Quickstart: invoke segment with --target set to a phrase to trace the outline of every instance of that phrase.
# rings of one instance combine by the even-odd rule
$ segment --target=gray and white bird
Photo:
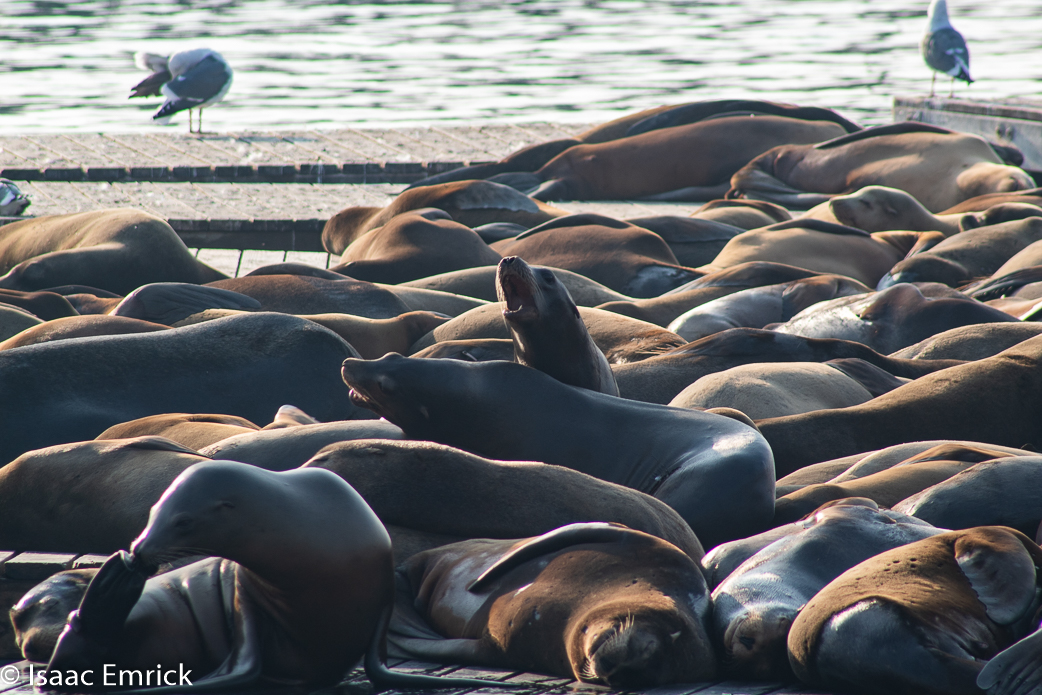
[[[0,178],[0,216],[18,216],[22,214],[26,208],[30,205],[31,201],[27,195],[23,194],[14,182],[5,178]]]
[[[963,80],[968,84],[973,83],[969,71],[970,55],[963,36],[953,28],[949,20],[946,0],[931,0],[928,11],[928,24],[920,45],[922,55],[926,63],[933,71],[930,96],[934,96],[936,73],[941,72],[952,77],[949,97],[953,95],[955,79]]]
[[[232,69],[220,54],[208,48],[200,48],[175,53],[168,57],[139,51],[134,57],[136,65],[140,68],[153,71],[151,75],[133,87],[130,98],[164,95],[167,100],[153,116],[154,120],[165,124],[174,113],[185,110],[189,110],[189,132],[202,132],[202,109],[221,101],[227,93],[232,83]],[[192,109],[199,109],[199,125],[196,131],[192,130]]]

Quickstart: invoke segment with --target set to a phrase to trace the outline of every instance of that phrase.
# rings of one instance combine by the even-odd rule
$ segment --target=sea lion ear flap
[[[618,523],[596,522],[569,524],[524,542],[506,553],[467,587],[468,591],[478,593],[484,590],[493,582],[522,564],[534,558],[549,554],[571,546],[588,543],[616,543],[653,538],[645,534]]]
[[[1021,619],[1034,601],[1036,584],[1036,570],[1033,558],[1019,538],[1009,531],[996,527],[981,527],[970,532],[958,539],[954,546],[955,559],[985,608],[989,618],[1002,625],[1007,625]]]

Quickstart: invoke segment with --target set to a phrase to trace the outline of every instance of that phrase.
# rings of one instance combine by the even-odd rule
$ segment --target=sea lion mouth
[[[506,257],[500,263],[497,270],[497,297],[505,303],[506,307],[503,311],[504,318],[508,320],[516,320],[538,315],[538,309],[533,289],[535,285],[535,278],[531,270],[522,259],[515,257]]]
[[[381,416],[386,418],[386,415],[379,406],[379,402],[357,387],[352,387],[349,391],[349,399],[356,406],[368,409]]]

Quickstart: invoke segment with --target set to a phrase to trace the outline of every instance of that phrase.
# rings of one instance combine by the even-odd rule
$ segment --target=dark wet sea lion
[[[497,274],[497,293],[503,305],[502,313],[514,345],[514,361],[541,371],[566,384],[616,396],[619,392],[609,363],[591,336],[567,290],[549,268],[532,268],[520,258],[509,256],[499,262]]]
[[[1009,323],[1004,322],[962,326],[939,333],[891,354],[892,357],[910,359],[940,359],[977,360],[992,356],[1010,347],[1042,333],[1042,324],[1017,322]]]
[[[65,442],[91,439],[113,425],[149,415],[174,412],[227,413],[255,422],[268,422],[283,403],[294,403],[321,420],[348,419],[367,412],[354,407],[346,397],[347,389],[335,378],[340,362],[358,354],[332,331],[297,317],[259,312],[221,319],[190,327],[135,335],[104,336],[53,342],[0,352],[0,393],[19,393],[20,397],[0,399],[0,418],[5,424],[5,435],[0,441],[0,462],[8,462],[26,451]]]
[[[739,566],[712,591],[714,640],[723,645],[722,659],[728,676],[745,680],[792,680],[786,645],[790,626],[806,603],[832,580],[861,562],[888,550],[944,532],[912,517],[859,504],[833,505],[819,511],[789,534],[764,547]]]
[[[810,121],[774,116],[745,116],[725,116],[665,129],[659,129],[604,143],[577,145],[566,150],[548,162],[535,173],[544,182],[532,196],[540,200],[621,200],[647,197],[672,192],[684,200],[703,200],[720,197],[726,192],[730,177],[750,160],[778,145],[793,143],[814,143],[841,135],[846,131],[837,124],[825,121]]]
[[[384,225],[397,215],[418,209],[434,207],[448,213],[453,220],[471,228],[492,222],[515,222],[529,228],[567,213],[534,200],[510,187],[486,181],[459,181],[405,190],[384,208],[364,207],[350,207],[339,212],[327,221],[322,233],[323,247],[331,253],[339,255],[356,239],[368,231]]]
[[[675,215],[661,215],[648,217],[630,218],[625,221],[636,226],[653,232],[663,238],[676,257],[679,265],[690,267],[697,267],[711,262],[729,240],[744,230],[738,227],[712,220],[695,217],[683,217]]]
[[[713,300],[750,288],[767,286],[820,275],[816,272],[784,264],[760,261],[753,261],[713,272],[653,298],[616,300],[601,304],[597,308],[610,311],[665,327],[685,312]]]
[[[451,220],[429,220],[416,214],[402,214],[393,218],[381,227],[373,229],[358,237],[343,251],[340,264],[333,267],[332,271],[360,280],[394,284],[418,279],[441,273],[479,266],[495,265],[501,256],[490,248],[471,228]]]
[[[0,289],[0,303],[11,305],[24,309],[28,311],[42,320],[47,321],[59,318],[78,315],[78,313],[64,296],[56,293],[40,291],[36,292],[24,292],[16,290],[6,290]]]
[[[900,283],[879,292],[845,297],[816,304],[782,324],[773,326],[776,332],[815,338],[832,338],[860,342],[883,354],[889,354],[949,329],[961,326],[1016,321],[1013,317],[944,286],[931,283],[919,285]]]
[[[186,283],[153,283],[136,288],[107,313],[113,316],[121,316],[171,326],[194,314],[211,309],[227,309],[243,311],[256,311],[262,308],[260,302],[246,295],[225,289]]]
[[[751,230],[732,238],[713,261],[698,269],[708,272],[719,270],[752,261],[767,261],[787,264],[822,273],[831,273],[850,277],[871,287],[909,252],[918,237],[916,232],[890,232],[871,234],[856,229],[817,220],[796,219],[762,228]]]
[[[271,470],[280,471],[300,467],[324,447],[341,442],[358,439],[402,439],[402,431],[391,423],[380,420],[334,422],[319,424],[303,424],[291,427],[240,433],[214,443],[200,450],[200,454],[212,459],[233,460]]]
[[[724,331],[638,362],[614,365],[613,372],[623,397],[654,403],[667,403],[700,377],[744,364],[763,362],[823,362],[840,358],[859,358],[879,367],[895,376],[914,379],[938,370],[962,363],[955,360],[899,360],[884,356],[859,343],[842,340],[805,338],[763,329],[738,328]]]
[[[409,355],[416,358],[454,359],[477,362],[496,360],[513,361],[514,357],[514,345],[512,339],[467,339],[440,341]]]
[[[391,318],[411,310],[408,306],[392,293],[373,284],[346,278],[336,281],[305,276],[285,275],[270,275],[266,276],[247,276],[210,283],[209,286],[229,290],[249,296],[258,301],[263,311],[297,314],[345,313],[375,319]]]
[[[939,282],[952,286],[960,286],[976,278],[991,275],[1016,254],[1033,243],[1042,240],[1042,217],[1030,217],[1026,219],[1002,223],[964,232],[944,240],[925,251],[911,254],[895,265],[878,283],[881,289],[900,282]]]
[[[895,509],[922,519],[937,526],[953,529],[963,529],[978,526],[1002,525],[1014,528],[1026,534],[1034,535],[1042,521],[1042,501],[1036,493],[1042,480],[1042,456],[1016,456],[1008,458],[995,458],[981,462],[894,505]]]
[[[158,415],[148,416],[121,423],[107,429],[94,439],[99,440],[123,439],[142,436],[154,436],[163,437],[196,451],[223,439],[259,429],[257,425],[244,418],[228,415],[214,414],[165,413]]]
[[[127,546],[144,528],[148,519],[148,509],[178,475],[190,466],[208,459],[195,451],[160,437],[144,436],[124,439],[76,443],[29,451],[0,469],[0,544],[11,549],[39,552],[110,553]]]
[[[620,526],[598,523],[566,526],[539,537],[521,540],[475,540],[449,545],[414,556],[398,569],[399,585],[396,614],[401,610],[402,636],[392,634],[391,643],[395,651],[424,658],[535,671],[628,690],[710,679],[716,672],[715,655],[706,631],[711,603],[698,565],[676,547],[652,536]]]
[[[4,350],[58,340],[103,335],[113,335],[156,332],[169,329],[166,326],[136,319],[100,314],[102,315],[73,316],[55,319],[31,326],[0,343],[0,350]]]
[[[166,221],[142,211],[130,209],[112,209],[28,219],[5,225],[0,230],[0,272],[7,273],[0,278],[0,288],[30,291],[71,284],[86,285],[125,294],[142,285],[154,282],[182,282],[205,283],[228,276],[196,260]]]
[[[9,614],[17,650],[26,660],[46,663],[63,628],[68,614],[76,609],[88,585],[97,572],[96,568],[60,572],[34,587],[12,606]]]
[[[479,267],[445,273],[401,284],[399,287],[411,287],[449,292],[494,302],[498,300],[496,292],[496,267]],[[573,299],[578,306],[596,306],[610,301],[625,300],[629,298],[577,273],[559,268],[551,268],[557,278],[568,290]]]
[[[762,328],[770,324],[785,322],[812,305],[835,298],[870,292],[870,288],[853,279],[838,275],[821,275],[768,286],[746,289],[702,304],[680,315],[669,324],[669,329],[689,341],[693,341],[723,330],[740,327]]]
[[[308,276],[331,280],[343,279],[344,275],[330,270],[307,264],[294,262],[285,262],[261,266],[242,275],[241,277],[265,275],[299,275]]]
[[[439,313],[452,317],[457,316],[476,307],[486,305],[486,301],[480,299],[458,295],[453,293],[407,286],[374,283],[376,287],[390,292],[406,305],[408,311],[423,311]]]
[[[861,405],[843,409],[761,420],[756,423],[774,450],[779,478],[809,464],[859,452],[880,449],[894,444],[932,439],[970,439],[980,442],[1022,448],[1026,445],[1042,447],[1037,417],[1042,410],[1039,361],[1042,356],[1042,337],[1035,337],[991,357],[955,366],[919,377],[915,381]],[[620,389],[626,392],[620,379]],[[907,360],[906,364],[921,360]]]
[[[419,360],[390,355],[376,361],[346,360],[341,373],[351,388],[351,399],[403,428],[407,437],[436,441],[492,458],[541,461],[561,465],[651,494],[677,510],[704,543],[713,544],[762,529],[773,514],[773,467],[769,451],[755,430],[733,420],[711,414],[634,402],[565,385],[536,370],[506,362],[465,363],[454,360]]]
[[[561,217],[533,228],[513,239],[495,243],[492,247],[504,256],[518,256],[530,263],[572,270],[629,297],[654,297],[702,275],[697,271],[680,266],[674,254],[661,236],[628,223],[594,213],[583,213]]]
[[[954,132],[923,124],[900,123],[868,129],[815,145],[783,145],[772,149],[750,161],[732,177],[728,197],[751,197],[773,201],[787,206],[808,208],[826,201],[834,195],[849,194],[872,184],[905,190],[932,212],[946,211],[969,198],[988,193],[1017,191],[1035,187],[1032,178],[1022,169],[1004,164],[988,142],[978,136]]]
[[[9,340],[22,332],[44,324],[42,320],[26,310],[15,306],[0,303],[0,340]]]
[[[811,599],[790,628],[788,646],[791,663],[799,679],[813,686],[877,694],[980,693],[975,682],[985,662],[1034,627],[1025,629],[1038,606],[1038,579],[1035,567],[1042,562],[1042,550],[1021,533],[1001,527],[983,527],[938,535],[877,555],[842,574]]]
[[[327,446],[304,465],[332,470],[350,483],[388,527],[394,541],[395,558],[399,563],[414,552],[398,543],[404,529],[415,529],[427,536],[449,537],[459,541],[470,538],[513,538],[542,534],[571,523],[601,521],[620,523],[668,541],[697,561],[703,554],[702,545],[686,523],[671,507],[646,494],[563,467],[534,462],[494,461],[444,445],[418,441],[358,440]],[[417,550],[438,546],[437,539]]]

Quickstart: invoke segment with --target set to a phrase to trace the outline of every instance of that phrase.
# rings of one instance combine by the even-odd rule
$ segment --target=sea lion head
[[[730,623],[724,635],[722,661],[729,672],[740,674],[742,678],[771,680],[789,672],[788,657],[786,649],[787,636],[795,614],[781,607],[773,606],[765,610],[759,610],[754,606],[749,606],[743,617]]]
[[[716,669],[716,661],[706,633],[688,608],[671,598],[660,594],[650,594],[639,605],[630,600],[619,600],[600,606],[581,618],[569,642],[569,656],[576,674],[582,681],[602,683],[615,689],[634,690],[650,688],[670,683],[703,681],[713,679]]]
[[[906,191],[880,186],[867,186],[854,193],[833,198],[828,203],[829,208],[837,220],[841,224],[871,232],[879,232],[897,229],[905,229],[923,231],[934,228],[932,214]]]
[[[76,610],[91,580],[98,570],[92,569],[77,569],[58,573],[37,585],[22,597],[10,610],[11,623],[14,629],[16,643],[24,658],[30,661],[47,663],[64,628],[70,612]]]
[[[566,287],[560,283],[552,270],[544,267],[532,267],[519,257],[507,256],[498,264],[496,279],[497,298],[505,304],[503,311],[504,320],[509,328],[519,349],[524,351],[523,332],[526,326],[542,321],[562,319],[581,323],[580,314]]]

